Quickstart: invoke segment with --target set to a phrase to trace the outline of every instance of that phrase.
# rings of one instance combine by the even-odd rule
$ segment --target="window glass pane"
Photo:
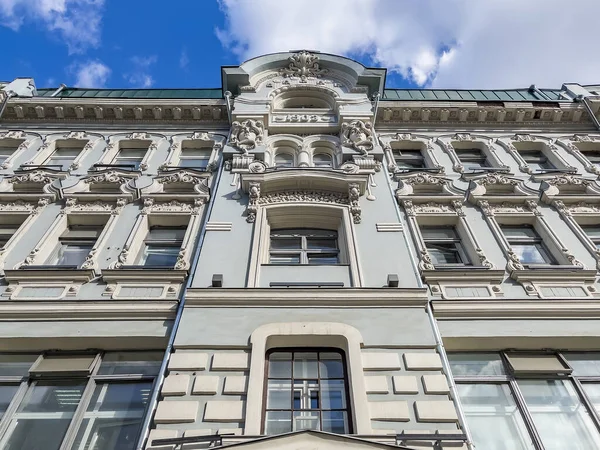
[[[589,413],[581,402],[570,381],[564,380],[519,380],[518,383],[529,410],[546,450],[586,450],[600,448],[600,435],[594,425]]]
[[[343,380],[322,380],[321,385],[321,400],[322,402],[321,409],[346,409],[347,406],[345,402],[345,384]]]
[[[589,237],[592,239],[600,239],[600,226],[596,225],[583,225],[581,227],[587,235]]]
[[[80,400],[85,386],[85,382],[77,383],[65,382],[44,383],[40,382],[30,388],[13,419],[13,423],[10,428],[12,432],[8,438],[3,450],[58,450]]]
[[[316,167],[331,167],[333,166],[332,162],[332,158],[331,155],[327,154],[319,153],[320,154],[315,154],[313,157],[313,162]]]
[[[337,252],[333,254],[321,253],[307,255],[309,264],[314,264],[331,265],[338,264],[339,261]]]
[[[344,411],[322,411],[322,431],[333,433],[342,434],[348,434],[348,426],[347,413]]]
[[[269,411],[266,413],[265,428],[265,433],[269,435],[273,435],[280,434],[292,431],[292,415],[291,411]]]
[[[0,356],[0,376],[27,376],[30,368],[34,362],[35,362],[39,355],[27,354],[5,354]]]
[[[600,353],[565,353],[564,355],[568,362],[573,369],[573,374],[577,376],[600,376]]]
[[[291,401],[292,397],[291,380],[268,380],[267,397],[267,409],[291,409]]]
[[[8,408],[12,399],[17,391],[20,385],[0,385],[0,420]]]
[[[152,266],[171,267],[175,265],[180,249],[180,247],[167,246],[163,247],[155,245],[146,245],[145,250],[143,265],[148,266]]]
[[[300,254],[270,254],[270,264],[300,264]]]
[[[593,406],[598,414],[600,414],[600,383],[583,383],[582,385],[584,390],[590,401]]]
[[[288,238],[276,237],[271,237],[271,249],[276,250],[297,249],[301,249],[301,238],[296,238],[292,237]]]
[[[72,448],[74,450],[133,450],[138,436],[142,418],[148,402],[152,386],[152,382],[140,382],[136,383],[121,383],[101,384],[97,385]]]
[[[457,249],[455,244],[452,243],[448,244],[436,244],[426,243],[426,247],[434,265],[453,264],[459,264],[463,262]]]
[[[208,159],[211,155],[212,149],[200,148],[184,148],[181,153],[181,157],[184,158]]]
[[[448,356],[452,372],[455,377],[460,376],[471,376],[480,375],[485,376],[502,375],[506,374],[503,363],[499,354],[493,353],[449,353]]]
[[[518,409],[508,386],[504,384],[457,384],[458,392],[475,445],[478,448],[489,450],[534,450],[534,446],[525,426],[523,419]]]
[[[332,239],[315,238],[311,237],[307,237],[307,248],[310,250],[322,250],[326,251],[333,250],[337,250],[337,240],[332,238]]]
[[[170,241],[175,241],[182,240],[186,232],[186,228],[153,227],[149,232],[145,240],[149,240]]]
[[[94,244],[86,245],[61,244],[58,253],[58,257],[56,265],[63,266],[80,266],[85,260],[85,259],[91,250]]]
[[[507,226],[502,226],[501,228],[503,233],[507,239],[516,238],[531,238],[540,239],[540,237],[532,226],[521,226],[517,227]]]
[[[421,234],[425,240],[442,239],[458,239],[457,233],[453,227],[421,227]]]
[[[551,262],[551,260],[547,259],[547,254],[539,244],[511,244],[512,249],[519,258],[522,263],[533,264],[546,264]]]
[[[320,378],[344,378],[344,371],[342,359],[341,355],[337,353],[321,353],[319,362]]]
[[[306,430],[320,430],[320,413],[317,411],[295,411],[293,414],[294,417],[293,422],[293,431]]]
[[[296,410],[319,409],[320,407],[319,385],[318,380],[310,379],[295,379],[293,387],[293,409]]]
[[[294,369],[294,378],[318,378],[318,371],[317,352],[298,352],[294,354],[293,371]]]
[[[292,167],[293,165],[293,155],[285,153],[278,153],[275,157],[275,166],[278,167]]]
[[[205,169],[208,165],[209,159],[183,158],[182,158],[179,163],[178,165],[181,167],[188,168]]]
[[[164,353],[162,352],[120,352],[118,353],[107,353],[103,358],[98,373],[100,375],[125,374],[158,375]]]
[[[292,378],[292,359],[291,352],[274,352],[269,355],[269,367],[268,378]]]
[[[141,160],[145,155],[147,151],[147,149],[134,149],[136,148],[131,149],[121,148],[117,156],[117,158],[137,158]]]

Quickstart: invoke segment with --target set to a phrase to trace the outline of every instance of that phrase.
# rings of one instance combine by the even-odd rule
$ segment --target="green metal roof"
[[[384,89],[383,100],[427,101],[475,101],[479,102],[494,101],[506,101],[549,102],[562,101],[571,102],[572,100],[562,91],[558,89],[540,89],[543,95],[535,91],[527,89],[501,90],[447,90],[425,89]]]
[[[123,98],[176,99],[221,99],[223,96],[221,88],[199,89],[94,89],[66,88],[58,94],[55,98]],[[37,90],[37,95],[43,97],[50,97],[58,88],[43,88]]]

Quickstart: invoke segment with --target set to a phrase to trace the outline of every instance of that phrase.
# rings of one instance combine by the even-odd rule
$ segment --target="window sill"
[[[57,281],[80,283],[85,283],[94,278],[95,274],[94,269],[81,269],[71,266],[27,266],[17,269],[5,270],[5,279],[9,282],[20,282]]]
[[[102,269],[102,277],[105,282],[130,281],[146,281],[156,283],[167,282],[182,283],[186,278],[188,273],[187,270],[176,270],[172,268],[159,268],[157,267],[151,268],[144,266],[124,266],[123,268],[115,269]]]
[[[421,275],[424,281],[428,283],[433,283],[458,282],[465,283],[472,282],[495,283],[493,284],[501,283],[504,279],[506,273],[504,269],[491,269],[480,266],[468,266],[438,267],[436,266],[435,270],[422,270]]]
[[[282,266],[291,267],[316,267],[320,266],[331,267],[349,267],[349,264],[340,264],[342,263],[334,264],[294,264],[292,263],[288,264],[284,264],[269,263],[265,264],[261,264],[261,266],[276,267]]]

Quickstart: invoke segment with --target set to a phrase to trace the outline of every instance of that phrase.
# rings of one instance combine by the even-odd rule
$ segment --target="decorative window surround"
[[[506,150],[518,162],[520,171],[525,173],[532,174],[532,170],[520,154],[518,150],[540,150],[556,168],[568,172],[576,172],[577,169],[569,165],[562,155],[558,147],[554,144],[552,139],[542,136],[526,134],[514,134],[516,135],[497,138],[496,142]]]
[[[480,199],[477,203],[484,213],[484,217],[508,261],[506,268],[512,278],[523,285],[528,295],[538,296],[537,284],[552,281],[555,285],[559,282],[577,282],[590,284],[594,282],[596,271],[586,269],[583,264],[574,257],[554,232],[546,221],[538,207],[537,201],[532,199],[521,201],[512,197],[505,197],[511,201],[497,202],[491,202],[486,199]],[[526,266],[521,263],[517,255],[510,246],[501,229],[501,225],[532,225],[535,229],[552,255],[559,265],[532,265]]]
[[[556,143],[564,148],[580,162],[584,166],[587,171],[596,175],[600,175],[600,165],[593,164],[586,156],[586,152],[591,151],[600,152],[600,135],[576,134],[571,137],[565,138],[560,138],[556,140]]]
[[[437,196],[453,196],[459,199],[463,197],[464,193],[453,186],[451,179],[439,175],[431,174],[426,172],[405,173],[395,173],[394,178],[398,183],[398,188],[395,193],[398,200],[406,196],[430,197],[431,200],[437,199]]]
[[[596,259],[596,269],[600,271],[600,250],[580,226],[585,225],[596,225],[600,223],[600,197],[590,198],[585,201],[578,199],[574,199],[557,197],[551,200],[551,204],[556,208],[563,219],[578,238]]]
[[[174,200],[167,202],[157,202],[152,198],[143,198],[144,206],[139,215],[118,259],[110,265],[110,269],[117,269],[127,272],[135,272],[141,277],[145,276],[151,279],[170,277],[161,272],[173,272],[177,279],[184,277],[187,270],[190,266],[193,244],[198,234],[201,222],[201,215],[207,198],[198,198],[193,202],[185,203]],[[144,244],[145,237],[153,225],[186,226],[186,230],[176,263],[173,269],[167,269],[162,271],[137,269],[122,269],[123,266],[133,265]],[[120,276],[111,272],[109,278],[120,278]],[[102,275],[106,275],[105,270]]]
[[[93,133],[88,133],[84,131],[72,131],[72,132],[61,134],[55,134],[46,136],[42,144],[33,158],[25,163],[24,166],[32,165],[36,166],[41,165],[58,149],[64,147],[77,148],[81,148],[81,150],[70,166],[69,170],[77,170],[81,165],[82,160],[89,154],[96,144],[103,139],[100,135]]]
[[[17,223],[21,222],[17,230],[7,242],[0,249],[0,274],[4,274],[4,261],[6,256],[25,235],[30,228],[33,222],[41,210],[48,204],[48,200],[44,198],[35,203],[31,202],[24,202],[20,199],[13,202],[0,202],[0,220],[5,226],[8,221],[7,216],[11,216],[11,222]]]
[[[353,287],[363,286],[352,222],[350,209],[346,207],[338,195],[326,192],[284,192],[268,196],[266,204],[257,210],[257,215],[253,238],[253,243],[247,287],[256,287],[260,285],[260,272],[261,264],[269,264],[270,228],[291,228],[306,227],[335,229],[338,233],[339,262],[349,266],[351,280]]]
[[[173,200],[185,203],[204,202],[208,201],[210,194],[209,182],[210,172],[200,171],[187,168],[175,168],[166,172],[161,172],[159,176],[153,178],[153,182],[149,185],[141,189],[141,196],[147,199],[152,199],[157,202],[163,202]]]
[[[95,164],[112,164],[114,159],[118,154],[121,148],[138,148],[147,150],[139,166],[141,171],[147,170],[149,160],[157,149],[161,142],[166,141],[164,135],[142,132],[136,132],[128,134],[118,134],[108,137],[107,143],[102,156]]]
[[[113,169],[108,168],[103,170],[95,171],[91,174],[82,178],[75,184],[69,187],[63,188],[63,197],[67,198],[90,199],[101,199],[109,201],[117,198],[126,199],[130,201],[134,200],[137,194],[137,190],[132,182],[140,175],[125,170]]]
[[[407,216],[409,228],[415,242],[420,258],[418,265],[423,278],[428,284],[441,286],[458,278],[464,283],[478,283],[497,284],[501,283],[504,277],[504,270],[498,270],[487,258],[482,249],[465,216],[463,209],[462,197],[457,196],[441,197],[418,197],[397,195],[397,200],[405,209]],[[462,268],[456,268],[448,269],[437,267],[433,264],[419,226],[454,226],[467,254],[473,265]]]
[[[552,204],[553,199],[563,199],[569,202],[590,200],[596,197],[600,198],[600,186],[595,179],[588,179],[575,175],[555,175],[552,177],[548,177],[543,180],[540,186],[541,197],[542,201],[548,204]]]
[[[395,162],[393,150],[399,149],[401,151],[404,149],[419,149],[424,157],[425,163],[429,171],[434,170],[443,174],[445,170],[444,166],[440,164],[435,155],[432,138],[427,136],[408,133],[397,133],[393,134],[385,134],[379,135],[379,140],[388,163],[388,170],[392,173],[400,170]]]
[[[479,200],[484,199],[488,201],[495,202],[523,200],[537,198],[539,192],[527,187],[522,179],[507,176],[497,173],[489,173],[483,176],[479,175],[475,176],[462,175],[470,183],[467,197],[470,203],[476,205]]]
[[[339,348],[345,352],[347,360],[349,389],[351,408],[355,433],[368,435],[372,433],[361,354],[362,337],[359,331],[349,325],[338,323],[318,322],[268,323],[254,330],[249,340],[252,347],[245,417],[245,435],[260,435],[263,404],[263,392],[265,372],[265,355],[268,350],[280,347],[294,347],[313,346],[316,342],[320,346]]]
[[[115,226],[117,217],[127,202],[123,199],[119,199],[114,203],[97,201],[93,202],[79,202],[74,198],[68,198],[64,207],[59,213],[35,247],[24,261],[18,264],[10,274],[6,270],[6,277],[15,280],[30,280],[39,272],[44,273],[43,269],[37,270],[33,269],[19,270],[24,266],[44,265],[46,261],[59,243],[59,238],[72,224],[83,225],[98,225],[103,226],[102,231],[85,260],[80,269],[74,270],[70,269],[62,270],[58,267],[54,270],[45,272],[60,273],[66,281],[85,280],[99,273],[99,262],[97,258],[99,249],[104,247]]]
[[[31,144],[37,139],[41,139],[39,135],[27,133],[20,130],[12,130],[4,133],[0,133],[0,147],[14,149],[11,155],[6,158],[0,166],[0,169],[9,169],[13,167],[15,159],[28,149]]]
[[[455,149],[467,149],[476,148],[481,150],[493,168],[500,169],[506,172],[510,172],[510,167],[502,163],[502,160],[493,144],[493,139],[483,135],[464,133],[459,133],[452,135],[447,135],[439,136],[436,141],[451,159],[453,166],[453,170],[459,173],[464,173],[465,169],[458,156]]]
[[[249,200],[246,211],[247,223],[254,223],[261,206],[277,203],[296,203],[329,204],[344,205],[349,211],[355,224],[361,223],[361,209],[359,201],[360,196],[364,195],[368,187],[368,176],[357,173],[348,173],[340,171],[315,171],[311,169],[295,169],[282,171],[246,173],[241,175],[241,185],[243,190],[249,194]]]
[[[7,201],[25,199],[32,201],[37,200],[41,197],[48,199],[48,201],[53,201],[59,196],[60,188],[53,185],[56,180],[66,178],[66,173],[42,168],[38,169],[15,171],[14,175],[3,178],[0,182],[0,200]]]
[[[180,160],[182,149],[187,148],[199,148],[212,149],[212,151],[206,168],[206,172],[211,172],[217,169],[220,152],[222,149],[225,141],[225,137],[214,133],[204,132],[194,132],[190,134],[173,135],[171,139],[171,144],[167,158],[164,164],[159,167],[160,171],[178,167]]]

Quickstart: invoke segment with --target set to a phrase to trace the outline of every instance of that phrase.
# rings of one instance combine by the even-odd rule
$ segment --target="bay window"
[[[526,354],[504,352],[500,353],[452,353],[448,355],[462,406],[476,447],[492,450],[514,449],[532,450],[536,449],[555,450],[563,449],[584,450],[600,447],[599,415],[600,353]]]

